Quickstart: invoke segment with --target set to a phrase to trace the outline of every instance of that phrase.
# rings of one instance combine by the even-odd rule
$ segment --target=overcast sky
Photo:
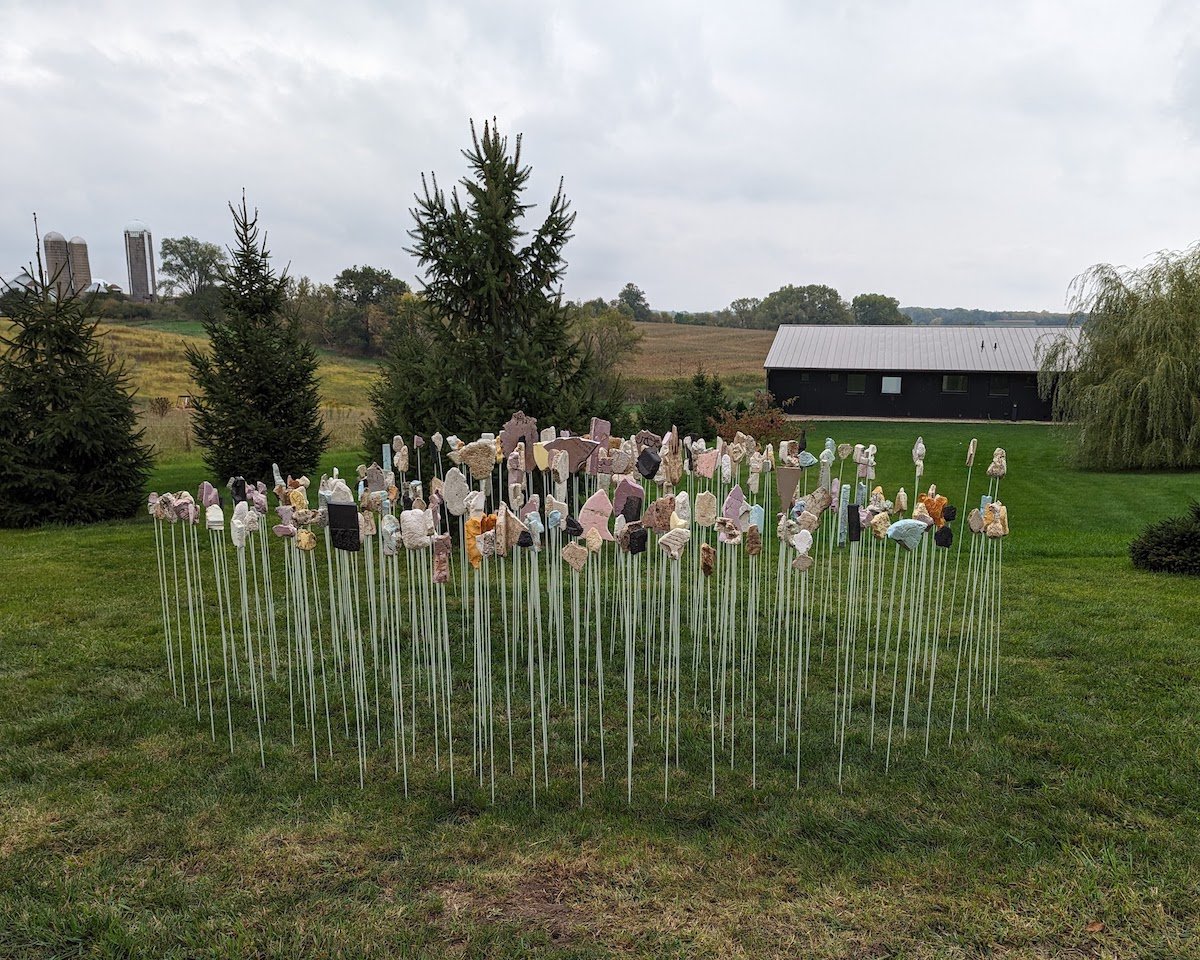
[[[416,266],[404,252],[412,196],[423,170],[448,181],[463,175],[469,118],[498,117],[503,131],[524,133],[524,151],[535,172],[530,196],[543,210],[560,175],[578,215],[565,286],[570,298],[613,297],[627,280],[641,285],[654,308],[708,310],[791,283],[828,283],[844,295],[884,291],[908,305],[1061,310],[1071,277],[1097,261],[1137,265],[1154,250],[1183,247],[1200,238],[1200,10],[1194,2],[848,2],[836,3],[627,2],[238,3],[0,2],[0,273],[10,275],[32,256],[31,212],[37,210],[43,228],[87,239],[94,276],[127,284],[120,232],[131,217],[147,221],[156,239],[187,234],[228,244],[232,232],[225,204],[246,188],[282,266],[325,282],[346,265],[370,263],[413,280]]]

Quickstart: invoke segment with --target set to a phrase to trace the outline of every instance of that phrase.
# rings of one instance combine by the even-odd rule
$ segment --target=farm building
[[[1041,350],[1065,329],[1028,326],[993,327],[780,325],[764,363],[768,389],[788,413],[806,416],[835,416],[877,418],[1051,420],[1051,401],[1039,398],[1037,380]],[[1078,328],[1067,328],[1068,335],[1078,336]]]

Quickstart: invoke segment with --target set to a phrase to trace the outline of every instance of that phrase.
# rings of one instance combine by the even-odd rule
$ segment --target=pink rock
[[[627,477],[623,477],[616,488],[612,504],[614,510],[619,513],[623,511],[626,501],[631,497],[639,501],[644,500],[644,493],[641,485]]]
[[[581,437],[560,437],[544,445],[546,449],[552,451],[566,451],[568,458],[568,473],[576,473],[599,446],[595,441],[585,439]]]
[[[742,515],[745,504],[745,498],[740,485],[735,485],[727,496],[722,508],[722,516],[740,531],[744,529],[742,525]],[[730,542],[735,539],[722,530],[721,539],[726,542]]]
[[[597,443],[597,447],[589,456],[587,469],[589,474],[595,475],[598,471],[599,465],[599,454],[602,449],[607,451],[609,439],[611,435],[611,425],[609,421],[594,417],[591,421],[590,438]]]
[[[601,489],[596,491],[584,504],[580,511],[579,522],[585,533],[594,528],[600,535],[602,539],[610,541],[614,539],[608,528],[608,521],[612,514],[613,507],[605,491]]]
[[[712,479],[718,460],[718,449],[705,450],[695,457],[694,465],[696,474],[707,479]]]

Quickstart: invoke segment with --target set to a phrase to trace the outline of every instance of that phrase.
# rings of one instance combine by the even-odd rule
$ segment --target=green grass
[[[1043,426],[835,424],[828,430],[836,439],[879,443],[882,483],[911,487],[910,446],[919,431],[928,444],[927,476],[956,502],[961,496],[965,443],[979,436],[981,469],[994,445],[1007,447],[1010,472],[1003,485],[1013,532],[1006,544],[1002,692],[990,723],[923,763],[910,744],[888,773],[857,745],[843,793],[836,789],[836,759],[814,733],[799,792],[782,762],[764,761],[758,793],[743,768],[723,774],[717,799],[707,797],[705,772],[680,776],[667,807],[653,787],[654,758],[645,758],[646,784],[628,809],[621,784],[591,785],[585,810],[575,808],[569,783],[530,808],[527,786],[504,779],[497,804],[470,790],[451,804],[442,778],[415,774],[410,800],[380,753],[360,791],[351,748],[313,784],[303,751],[274,736],[262,772],[247,710],[233,756],[173,698],[164,669],[149,520],[0,535],[0,956],[221,956],[236,955],[432,956],[1199,957],[1200,847],[1200,675],[1195,580],[1139,574],[1129,563],[1126,543],[1147,521],[1174,514],[1200,490],[1197,474],[1084,475],[1059,465],[1057,431]],[[203,474],[194,456],[160,462],[155,489],[195,488]],[[348,454],[327,458],[349,471],[357,460]]]

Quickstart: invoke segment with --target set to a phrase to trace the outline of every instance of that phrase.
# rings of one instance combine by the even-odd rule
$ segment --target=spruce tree
[[[188,347],[187,354],[195,387],[193,429],[208,468],[219,481],[235,475],[270,481],[273,461],[286,476],[314,472],[329,439],[321,414],[316,349],[284,315],[286,275],[275,275],[264,239],[260,240],[257,209],[250,215],[244,195],[239,209],[230,204],[235,226],[235,245],[230,250],[230,263],[221,270],[221,311],[204,319],[210,349]]]
[[[423,190],[416,198],[411,250],[424,273],[419,333],[409,329],[394,337],[373,393],[374,419],[364,426],[364,440],[369,450],[396,432],[447,430],[467,435],[499,427],[518,408],[547,424],[580,429],[592,415],[615,415],[611,397],[601,403],[593,370],[595,359],[574,330],[559,286],[566,266],[563,253],[575,220],[561,182],[541,223],[527,230],[526,216],[532,205],[522,201],[532,169],[522,162],[520,135],[511,149],[492,121],[479,134],[471,123],[472,146],[463,152],[470,171],[447,196],[434,177],[422,178]]]
[[[144,441],[130,387],[122,366],[100,346],[89,308],[93,298],[83,299],[73,294],[59,297],[53,285],[46,282],[39,252],[36,284],[6,304],[12,327],[1,339],[0,360],[0,527],[28,527],[51,523],[82,523],[130,517],[141,507],[152,460],[150,448]]]

